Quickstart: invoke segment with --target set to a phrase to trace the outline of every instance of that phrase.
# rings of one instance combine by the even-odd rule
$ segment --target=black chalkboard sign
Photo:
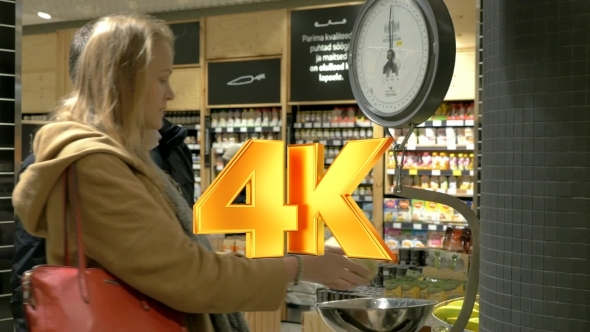
[[[351,35],[356,19],[363,5],[350,5],[326,8],[292,11],[290,16],[291,20],[290,43],[290,102],[328,101],[355,100],[349,82],[348,67],[348,54]]]
[[[265,104],[277,104],[281,102],[281,58],[270,59],[218,62],[208,63],[208,102],[209,106],[220,105]]]
[[[185,23],[181,23],[171,24],[170,27],[174,34],[175,38],[175,44],[174,48],[175,52],[174,59],[174,65],[191,65],[200,63],[200,22],[187,22]]]

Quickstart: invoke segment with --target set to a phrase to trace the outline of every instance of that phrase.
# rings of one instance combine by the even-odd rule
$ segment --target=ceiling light
[[[50,20],[48,19],[51,19],[51,15],[48,14],[43,12],[38,12],[37,15],[41,18]]]

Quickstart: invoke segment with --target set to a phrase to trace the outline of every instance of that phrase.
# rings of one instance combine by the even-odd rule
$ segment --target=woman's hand
[[[325,250],[325,254],[321,256],[302,256],[303,270],[302,280],[321,284],[332,289],[345,291],[353,289],[359,286],[369,286],[371,283],[370,279],[372,275],[371,271],[364,267],[352,261],[341,254],[333,252],[330,248],[330,250]]]

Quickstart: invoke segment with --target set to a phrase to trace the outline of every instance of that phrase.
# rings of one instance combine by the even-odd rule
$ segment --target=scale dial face
[[[354,51],[356,59],[353,70],[357,72],[358,87],[365,99],[372,107],[374,112],[385,116],[397,114],[407,108],[415,99],[424,83],[429,66],[429,61],[431,40],[426,20],[421,9],[411,0],[384,0],[376,2],[367,12],[360,22],[358,33],[358,42]]]

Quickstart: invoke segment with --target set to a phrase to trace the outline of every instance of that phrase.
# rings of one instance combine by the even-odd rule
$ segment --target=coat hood
[[[15,212],[19,216],[28,232],[35,236],[44,237],[47,231],[47,224],[42,215],[50,194],[64,173],[68,166],[85,156],[94,153],[107,153],[115,155],[131,166],[137,169],[139,166],[119,143],[105,134],[89,126],[73,122],[59,122],[45,125],[36,133],[33,148],[35,156],[35,162],[21,175],[18,183],[13,191],[12,200]]]

